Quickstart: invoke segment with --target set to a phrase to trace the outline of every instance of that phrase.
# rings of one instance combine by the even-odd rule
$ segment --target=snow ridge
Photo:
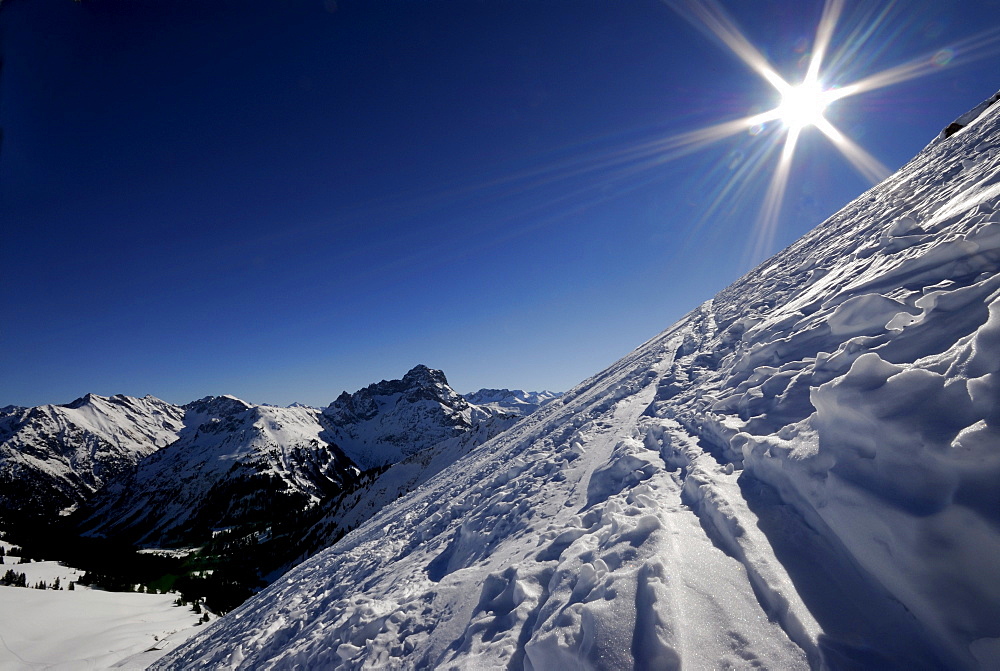
[[[1000,658],[1000,412],[1000,123],[995,104],[958,132],[932,143],[903,169],[630,355],[475,449],[159,662],[154,668],[378,668],[529,669],[824,668],[987,669]]]
[[[476,405],[487,406],[496,410],[515,413],[524,416],[530,414],[546,403],[559,398],[562,394],[558,392],[544,391],[536,392],[519,390],[499,389],[483,389],[462,396],[469,402]]]
[[[315,504],[322,498],[336,492],[358,472],[352,462],[329,441],[319,410],[302,407],[255,406],[231,396],[203,398],[185,406],[184,428],[175,442],[142,461],[131,477],[119,479],[101,491],[89,506],[88,517],[81,526],[91,534],[122,536],[139,543],[170,545],[194,541],[216,529],[292,515]]]

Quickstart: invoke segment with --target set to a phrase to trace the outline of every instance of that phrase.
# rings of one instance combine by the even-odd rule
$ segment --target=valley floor
[[[29,587],[43,581],[49,586],[58,577],[62,590],[0,586],[0,669],[7,671],[24,671],[36,669],[75,671],[83,669],[143,669],[198,631],[196,624],[201,617],[189,608],[174,606],[175,594],[155,594],[108,592],[75,585],[73,591],[65,588],[79,577],[79,571],[50,561],[18,564],[18,557],[7,555],[0,574],[10,570],[25,574]],[[8,552],[12,546],[1,543]]]

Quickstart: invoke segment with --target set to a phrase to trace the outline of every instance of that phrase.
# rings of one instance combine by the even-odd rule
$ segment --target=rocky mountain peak
[[[422,401],[434,401],[459,412],[468,408],[469,404],[449,386],[446,377],[442,371],[433,369],[421,364],[414,367],[398,380],[382,380],[352,394],[344,391],[323,413],[338,422],[352,423],[359,420],[369,420],[390,406],[394,408],[400,400],[413,404]]]
[[[440,370],[430,368],[422,364],[418,364],[404,375],[402,381],[405,383],[414,384],[422,386],[449,385],[444,373]]]
[[[207,396],[182,406],[186,411],[193,412],[200,414],[206,414],[228,416],[244,412],[252,407],[249,403],[230,395],[223,395],[219,396]]]
[[[436,443],[471,429],[473,412],[481,412],[450,387],[443,372],[423,365],[416,365],[399,380],[384,380],[353,393],[343,393],[322,412],[330,424],[336,444],[363,468],[393,463]]]

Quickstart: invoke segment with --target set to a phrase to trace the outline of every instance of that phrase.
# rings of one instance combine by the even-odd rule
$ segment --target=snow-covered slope
[[[268,520],[295,515],[336,491],[357,474],[357,468],[330,442],[319,410],[303,407],[255,406],[230,396],[204,398],[185,406],[184,426],[177,441],[141,462],[133,476],[116,481],[100,492],[83,527],[93,534],[127,537],[141,543],[178,543],[202,541],[215,529],[251,522],[265,527]]]
[[[561,392],[542,391],[538,392],[518,390],[500,389],[482,389],[478,391],[462,395],[468,402],[476,405],[485,406],[501,411],[527,416],[543,405],[561,396]]]
[[[996,668],[1000,655],[1000,369],[1000,106],[994,104],[948,137],[934,142],[911,163],[780,254],[611,367],[473,451],[166,657],[154,668],[464,668],[469,669]]]
[[[426,448],[464,433],[491,415],[504,414],[500,410],[472,405],[450,387],[443,372],[419,364],[405,374],[401,380],[383,381],[369,386],[352,394],[345,392],[323,411],[331,427],[331,436],[338,446],[364,470],[398,462]]]
[[[132,469],[139,460],[175,440],[182,425],[183,409],[152,397],[136,398],[119,395],[105,397],[89,394],[67,405],[48,405],[31,408],[6,407],[0,413],[0,514],[10,515],[15,513],[35,517],[50,517],[62,510],[80,504],[112,477]]]
[[[478,421],[470,430],[442,441],[413,454],[401,461],[386,467],[366,471],[352,490],[326,503],[322,516],[304,535],[299,555],[304,558],[327,546],[372,517],[388,504],[414,490],[476,447],[511,427],[521,416],[512,414],[497,414]]]

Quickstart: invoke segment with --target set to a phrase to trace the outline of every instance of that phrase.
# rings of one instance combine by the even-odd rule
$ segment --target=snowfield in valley
[[[81,669],[144,669],[151,663],[194,633],[200,617],[189,608],[174,606],[175,594],[112,593],[77,585],[71,591],[66,588],[80,577],[80,571],[51,561],[38,561],[21,564],[17,555],[6,554],[0,573],[11,570],[25,575],[29,587],[0,586],[0,670],[25,671],[39,668],[70,671]],[[51,587],[56,578],[60,582],[61,590],[31,588],[41,580]],[[13,546],[0,540],[0,545],[8,554]]]
[[[327,668],[569,669],[876,668],[996,668],[1000,657],[1000,359],[1000,104],[964,119],[962,130],[937,140],[900,171],[633,353],[476,449],[163,659],[154,668],[322,669]]]

